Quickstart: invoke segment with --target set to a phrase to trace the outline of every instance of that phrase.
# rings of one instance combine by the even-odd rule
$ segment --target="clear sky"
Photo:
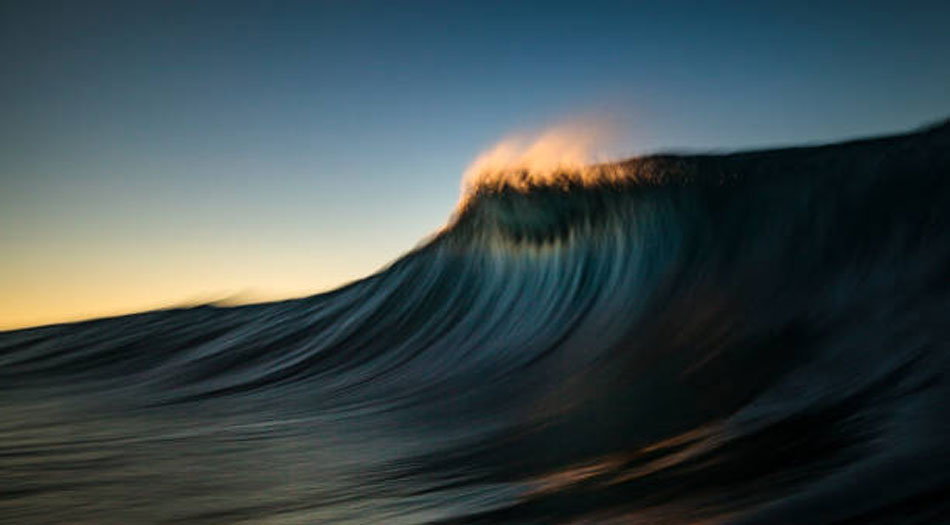
[[[262,2],[49,2],[21,0],[0,2],[0,329],[100,316],[233,296],[260,299],[302,295],[328,289],[377,270],[444,223],[457,199],[462,171],[478,153],[512,131],[537,129],[578,115],[607,115],[625,130],[624,153],[690,149],[724,149],[831,140],[912,128],[950,115],[950,2],[814,2],[811,7],[773,2],[646,2]]]

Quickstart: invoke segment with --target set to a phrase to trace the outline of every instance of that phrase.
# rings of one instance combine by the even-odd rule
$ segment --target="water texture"
[[[824,146],[720,155],[643,157],[615,165],[629,176],[599,183],[485,187],[473,193],[445,228],[381,272],[330,293],[291,301],[236,307],[205,306],[0,333],[0,523],[642,523],[841,524],[938,523],[950,517],[950,366],[950,123],[911,134]]]

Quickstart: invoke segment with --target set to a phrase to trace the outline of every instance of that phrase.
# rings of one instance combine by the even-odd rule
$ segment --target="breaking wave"
[[[5,472],[0,507],[11,523],[97,522],[286,523],[499,523],[612,522],[659,523],[934,523],[950,514],[948,343],[950,339],[950,123],[915,133],[832,145],[721,155],[655,156],[593,166],[559,165],[540,178],[523,166],[480,179],[444,230],[381,272],[328,294],[270,304],[169,310],[0,334],[0,471]]]

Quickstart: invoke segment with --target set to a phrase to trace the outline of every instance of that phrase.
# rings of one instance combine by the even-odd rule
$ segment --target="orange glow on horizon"
[[[223,242],[216,250],[209,248],[203,251],[169,247],[148,253],[148,259],[138,252],[107,257],[76,247],[68,247],[68,258],[42,253],[3,262],[4,277],[0,281],[0,331],[12,330],[138,313],[158,309],[187,307],[210,303],[228,305],[244,304],[298,298],[329,291],[375,272],[392,256],[388,253],[351,252],[310,249],[291,254],[269,249],[259,242],[257,250],[226,249]]]

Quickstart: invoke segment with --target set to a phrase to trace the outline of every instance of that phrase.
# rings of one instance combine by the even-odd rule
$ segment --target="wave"
[[[328,294],[261,305],[180,309],[0,333],[0,469],[10,474],[0,497],[5,515],[15,522],[362,522],[933,523],[949,513],[947,342],[950,338],[950,122],[909,134],[822,146],[716,155],[661,155],[559,171],[540,178],[519,170],[474,184],[445,229],[381,272]]]

